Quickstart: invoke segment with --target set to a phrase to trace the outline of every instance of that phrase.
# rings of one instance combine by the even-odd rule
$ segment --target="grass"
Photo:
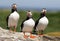
[[[44,32],[44,33],[55,32],[60,32],[60,12],[52,13],[53,12],[49,12],[45,15],[48,17],[49,21],[49,23],[47,27]],[[7,26],[6,21],[6,17],[12,12],[9,10],[2,10],[4,9],[0,10],[0,26],[5,29],[7,28],[6,24]],[[20,26],[22,22],[26,17],[26,11],[22,10],[19,10],[18,12],[20,15],[20,17],[17,28],[17,31],[20,31]],[[37,12],[32,11],[33,15],[33,19],[36,21],[38,18],[40,14],[40,12],[35,11]]]
[[[50,32],[52,33],[47,33],[46,35],[58,37],[60,37],[60,32]]]

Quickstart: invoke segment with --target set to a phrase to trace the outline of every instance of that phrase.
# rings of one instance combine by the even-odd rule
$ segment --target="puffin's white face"
[[[45,14],[47,10],[45,9],[44,9],[40,12],[44,13],[45,11]]]
[[[15,8],[18,6],[14,5],[11,7]]]
[[[28,17],[32,17],[32,13],[31,12],[27,12],[27,15]]]

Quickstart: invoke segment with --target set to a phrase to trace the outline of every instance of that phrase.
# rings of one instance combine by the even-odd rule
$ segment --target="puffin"
[[[21,27],[21,31],[23,32],[24,36],[24,38],[28,38],[28,37],[25,33],[25,32],[29,32],[30,34],[29,38],[30,36],[30,38],[34,38],[36,37],[32,35],[32,31],[34,26],[35,26],[35,21],[33,20],[31,11],[28,11],[27,14],[27,18],[22,22]]]
[[[12,27],[14,27],[14,32],[16,32],[16,29],[18,21],[20,16],[19,17],[19,13],[17,13],[17,11],[16,4],[14,4],[12,5],[11,14],[8,15],[6,19],[7,24],[7,28],[9,28],[10,33],[12,31]]]
[[[34,32],[38,31],[38,35],[41,36],[39,35],[43,35],[43,33],[49,22],[48,18],[46,16],[46,9],[44,7],[41,12],[41,14],[37,21],[35,22],[34,31]]]

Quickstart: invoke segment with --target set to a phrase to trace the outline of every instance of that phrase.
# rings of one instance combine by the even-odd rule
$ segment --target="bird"
[[[30,34],[30,38],[33,38],[36,37],[32,35],[32,31],[35,24],[35,21],[33,20],[31,11],[28,11],[27,14],[27,18],[22,22],[21,26],[21,30],[24,34],[24,38],[28,38],[28,37],[25,33],[25,32],[29,32]]]
[[[14,10],[12,7],[11,14],[8,15],[6,19],[7,24],[7,28],[8,26],[10,33],[12,31],[12,27],[14,27],[14,32],[16,32],[16,29],[18,21],[20,16],[18,12],[17,14],[16,4],[13,4]]]
[[[34,31],[34,32],[38,31],[38,35],[41,36],[39,35],[43,35],[43,33],[49,22],[48,18],[46,16],[46,9],[44,7],[41,12],[41,14],[37,21],[35,22]],[[40,32],[41,32],[41,33],[40,34]]]
[[[12,13],[11,13],[8,19],[8,27],[10,27],[10,32],[11,31],[13,30],[11,28],[14,27],[14,32],[16,32],[16,29],[19,18],[19,14],[15,11]]]

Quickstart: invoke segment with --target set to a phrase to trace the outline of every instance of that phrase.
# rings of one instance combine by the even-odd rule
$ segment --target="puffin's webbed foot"
[[[33,39],[37,37],[35,36],[33,36],[30,32],[30,38],[34,38]]]

